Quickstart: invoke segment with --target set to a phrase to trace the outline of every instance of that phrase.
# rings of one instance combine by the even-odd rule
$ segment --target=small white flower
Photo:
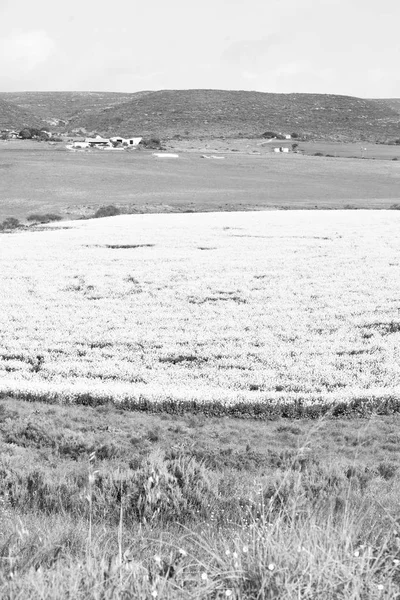
[[[242,550],[244,551],[242,552],[246,554],[247,552],[248,554],[249,548],[247,545],[244,545]]]
[[[229,556],[230,555],[230,551],[228,548],[225,552],[226,556]]]
[[[231,597],[232,595],[232,591],[228,589],[225,592],[225,596],[227,597]]]
[[[157,598],[158,594],[157,590],[153,590],[151,593],[151,595],[153,598]]]
[[[383,584],[379,584],[378,583],[377,588],[379,591],[383,591],[384,590],[384,586]]]
[[[396,567],[397,566],[400,564],[400,560],[398,559],[393,559],[393,563]]]
[[[360,553],[359,554],[359,550],[357,550],[354,552],[354,556],[357,557],[359,557]]]
[[[206,572],[202,572],[201,577],[202,580],[205,581],[208,579],[208,576]]]
[[[268,563],[268,570],[273,571],[275,569],[275,565],[274,563],[270,563],[269,565]]]
[[[187,556],[187,552],[184,549],[180,548],[179,550],[179,554],[183,557],[186,557]]]
[[[236,558],[237,560],[238,556],[237,552],[233,552],[233,553],[232,555],[235,560]]]

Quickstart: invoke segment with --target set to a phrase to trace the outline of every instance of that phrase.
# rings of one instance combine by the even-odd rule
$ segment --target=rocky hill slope
[[[21,129],[27,126],[41,128],[46,126],[46,123],[39,117],[34,114],[30,111],[23,108],[12,102],[7,101],[0,97],[0,130],[7,129]]]
[[[267,131],[287,133],[296,133],[318,139],[343,140],[384,140],[400,138],[400,100],[393,99],[383,100],[364,99],[347,96],[312,94],[277,94],[242,91],[204,90],[165,90],[130,94],[104,92],[32,92],[0,94],[0,99],[33,116],[37,120],[43,120],[49,125],[65,131],[82,130],[107,134],[155,136],[169,138],[179,135],[185,137],[217,137],[258,136]],[[0,104],[0,124],[2,120],[2,109]]]

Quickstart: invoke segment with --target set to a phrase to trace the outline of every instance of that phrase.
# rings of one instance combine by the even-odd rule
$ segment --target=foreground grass
[[[45,405],[9,399],[0,403],[0,521],[0,597],[10,599],[59,598],[89,599],[134,598],[397,598],[400,593],[400,539],[398,531],[399,509],[398,505],[400,453],[399,416],[344,419],[254,421],[186,414],[179,416],[125,412],[110,405],[99,407]]]

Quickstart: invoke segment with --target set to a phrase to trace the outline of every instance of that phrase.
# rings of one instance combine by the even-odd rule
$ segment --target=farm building
[[[110,138],[110,142],[114,144],[121,144],[125,146],[129,146],[134,147],[138,146],[138,145],[142,139],[142,137],[125,138],[121,136],[115,136]]]
[[[109,139],[103,138],[101,136],[97,136],[94,138],[85,138],[85,143],[89,144],[90,147],[96,147],[109,145],[110,143]]]

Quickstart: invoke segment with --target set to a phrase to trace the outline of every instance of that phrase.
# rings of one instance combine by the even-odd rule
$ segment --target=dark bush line
[[[335,418],[340,417],[368,417],[374,414],[383,416],[400,413],[400,398],[394,396],[381,399],[373,399],[362,397],[356,398],[348,402],[340,401],[330,403],[318,401],[313,404],[306,404],[307,399],[285,400],[278,402],[268,400],[250,403],[242,401],[231,405],[218,401],[206,403],[195,401],[178,401],[171,399],[167,399],[160,401],[152,401],[141,396],[137,398],[129,398],[119,402],[114,402],[110,396],[94,397],[88,393],[83,393],[68,401],[56,395],[42,396],[29,392],[1,392],[0,399],[12,397],[18,399],[34,402],[38,401],[50,404],[72,404],[95,407],[111,404],[115,407],[124,410],[146,412],[150,414],[165,413],[175,415],[182,415],[199,414],[211,417],[228,417],[247,419],[272,420],[283,418],[294,419],[317,419],[321,417]]]
[[[34,222],[44,223],[48,223],[54,221],[59,221],[63,219],[60,215],[51,213],[40,214],[38,213],[34,213],[32,214],[31,214],[27,217],[27,221]]]

